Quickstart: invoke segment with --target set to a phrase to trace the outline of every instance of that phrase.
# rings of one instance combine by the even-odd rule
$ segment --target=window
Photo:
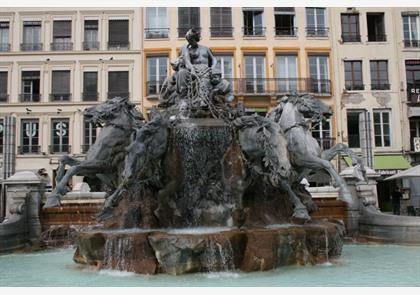
[[[211,23],[210,27],[211,37],[232,37],[233,32],[232,21],[232,11],[231,7],[211,7],[210,9],[211,19],[210,17]]]
[[[164,81],[167,76],[168,57],[164,56],[157,56],[153,57],[147,57],[147,95],[155,95],[159,94],[162,85]]]
[[[275,25],[275,35],[278,36],[296,36],[296,32],[297,28],[295,28],[294,21],[295,15],[295,11],[294,7],[275,7],[274,9]]]
[[[129,20],[123,20],[117,19],[119,20],[109,20],[109,26],[108,45],[108,49],[111,50],[128,50],[129,48]]]
[[[388,65],[386,60],[371,60],[370,63],[371,85],[371,89],[374,90],[386,90],[390,89],[390,85],[388,79]]]
[[[51,44],[51,48],[52,50],[61,51],[65,51],[72,50],[73,46],[73,44],[71,41],[71,24],[72,24],[71,20],[55,20],[53,23],[53,41]]]
[[[169,31],[167,15],[167,7],[146,7],[146,21],[145,36],[147,39],[168,38]]]
[[[364,90],[364,86],[362,76],[362,61],[346,61],[344,62],[345,70],[345,89],[348,90]]]
[[[328,32],[328,28],[326,26],[326,12],[325,8],[313,7],[309,7],[307,8],[306,9],[306,23],[307,27],[306,28],[307,36],[312,37],[323,37],[327,36]]]
[[[385,29],[384,18],[384,13],[367,13],[367,17],[368,37],[368,41],[371,42],[386,41]]]
[[[360,42],[361,40],[359,28],[359,14],[341,14],[342,39],[343,42]]]
[[[331,93],[330,88],[328,57],[327,55],[310,55],[309,58],[310,82],[310,92],[321,95],[327,95]]]
[[[110,99],[116,97],[122,97],[129,98],[129,82],[128,78],[129,76],[129,72],[127,71],[110,71],[108,74],[108,99]]]
[[[8,100],[8,72],[0,72],[0,102],[7,102]]]
[[[0,119],[0,154],[4,153],[3,152],[3,148],[4,142],[3,143],[4,137],[4,120],[2,119]]]
[[[246,55],[245,58],[245,90],[244,88],[245,93],[265,93],[265,55]]]
[[[420,45],[420,30],[419,13],[417,12],[411,13],[407,12],[402,15],[403,21],[404,45],[406,47],[419,47]]]
[[[361,146],[360,125],[361,117],[362,113],[357,111],[348,111],[347,114],[347,124],[348,144],[349,148],[360,148]]]
[[[52,86],[50,98],[51,101],[69,101],[71,96],[70,91],[70,71],[68,70],[54,70],[56,71],[52,71]]]
[[[331,119],[325,119],[321,121],[323,122],[318,122],[312,126],[312,135],[318,142],[322,150],[326,150],[331,148],[334,144],[334,140],[331,136]]]
[[[69,120],[67,119],[52,119],[52,144],[50,148],[50,153],[69,153],[70,151],[69,140]]]
[[[420,103],[420,59],[416,60],[406,60],[405,65],[406,69],[407,91],[407,96],[408,100],[412,103]]]
[[[297,55],[278,55],[276,58],[276,64],[277,82],[278,92],[283,93],[288,93],[292,92],[297,91]]]
[[[410,145],[411,151],[415,151],[414,143],[414,139],[416,138],[420,138],[420,119],[418,118],[414,118],[416,119],[410,119]]]
[[[98,91],[97,93],[98,85],[98,74],[95,70],[94,72],[83,72],[83,91],[82,98],[83,96],[83,101],[96,101],[98,97]]]
[[[10,51],[9,36],[9,22],[0,21],[0,52]]]
[[[374,114],[374,126],[375,142],[375,146],[378,147],[388,147],[391,145],[390,126],[390,111],[378,111],[378,110],[373,112]]]
[[[22,92],[20,96],[21,103],[22,102],[39,102],[40,100],[40,72],[38,71],[22,71]]]
[[[39,141],[39,121],[36,119],[23,119],[21,122],[21,145],[19,149],[19,153],[21,154],[32,153],[38,153],[40,152]]]
[[[243,8],[243,17],[244,29],[243,27],[244,36],[264,36],[265,34],[265,29],[263,26],[263,16],[264,8]]]
[[[180,38],[184,38],[186,34],[189,29],[193,28],[197,30],[200,30],[200,7],[179,7],[178,10],[178,37]]]
[[[221,55],[216,54],[215,57],[217,61],[216,68],[216,70],[220,71],[223,79],[232,79],[233,77],[233,56],[231,55],[225,55],[219,54]]]
[[[97,135],[97,131],[96,126],[95,127],[92,123],[84,121],[84,143],[82,147],[82,153],[87,153],[90,147],[95,143]]]
[[[21,50],[24,51],[38,51],[42,50],[41,35],[41,21],[24,21],[23,24],[23,42],[21,45]]]
[[[83,50],[99,50],[98,33],[98,20],[85,20],[84,23],[84,35]]]

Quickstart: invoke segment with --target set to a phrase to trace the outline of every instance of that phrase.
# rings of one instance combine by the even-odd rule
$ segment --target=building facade
[[[185,32],[192,27],[201,30],[202,42],[212,49],[223,77],[233,84],[235,103],[241,102],[248,112],[263,115],[277,104],[278,98],[290,92],[310,93],[321,99],[335,110],[332,118],[313,127],[313,133],[325,150],[338,142],[343,142],[364,156],[370,165],[389,159],[404,159],[410,155],[415,160],[414,138],[420,138],[420,113],[416,106],[419,102],[418,96],[420,48],[419,8],[371,8],[275,7],[145,7],[141,8],[101,9],[40,9],[36,8],[18,9],[0,8],[0,119],[10,115],[16,118],[16,170],[45,168],[53,179],[60,155],[67,153],[83,158],[89,146],[93,143],[98,131],[83,123],[83,109],[113,96],[127,96],[147,115],[150,109],[158,104],[158,93],[165,78],[173,72],[169,63],[177,57],[181,46],[185,44]],[[384,166],[384,175],[399,168]],[[347,163],[345,159],[335,163],[339,168]],[[320,184],[324,181],[322,177],[312,181]],[[0,132],[4,132],[4,128],[0,120]]]

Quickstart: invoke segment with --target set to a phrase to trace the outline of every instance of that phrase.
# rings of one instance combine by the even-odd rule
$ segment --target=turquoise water
[[[240,287],[251,286],[279,286],[288,287],[319,286],[375,286],[379,287],[392,286],[420,286],[420,246],[372,245],[349,244],[344,246],[342,256],[337,262],[314,266],[280,268],[272,271],[248,273],[239,272],[195,274],[179,276],[160,275],[152,276],[139,275],[131,273],[107,270],[97,271],[91,268],[82,268],[72,261],[74,249],[65,249],[25,254],[14,254],[0,256],[0,286],[61,286],[65,287],[86,286],[136,286],[140,287],[165,286],[210,286],[219,287],[236,286]]]

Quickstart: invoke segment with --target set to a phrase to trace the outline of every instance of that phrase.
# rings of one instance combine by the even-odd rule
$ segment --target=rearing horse
[[[85,121],[91,123],[97,127],[101,125],[102,129],[95,142],[90,148],[84,161],[79,160],[73,157],[66,155],[61,158],[56,179],[56,186],[53,192],[48,197],[44,208],[55,207],[60,206],[60,197],[67,192],[66,185],[71,178],[76,175],[83,176],[96,176],[106,185],[112,190],[116,189],[119,183],[124,165],[124,159],[126,152],[126,148],[129,144],[132,133],[144,124],[144,119],[141,113],[137,111],[134,104],[130,102],[125,98],[116,97],[96,106],[86,109],[84,113]],[[66,165],[72,166],[65,172]]]
[[[346,145],[340,143],[328,150],[322,151],[316,139],[313,138],[309,127],[308,121],[319,122],[324,118],[328,118],[332,113],[330,108],[319,100],[309,95],[292,95],[287,97],[283,97],[279,105],[270,112],[267,116],[279,124],[285,135],[288,143],[288,148],[291,158],[291,162],[293,167],[300,175],[296,181],[300,182],[311,171],[324,169],[329,173],[333,180],[333,185],[340,188],[339,193],[339,198],[348,203],[352,201],[351,195],[344,180],[339,175],[330,162],[339,152],[343,152],[351,157],[353,161],[364,174],[364,167],[361,159],[354,154]]]

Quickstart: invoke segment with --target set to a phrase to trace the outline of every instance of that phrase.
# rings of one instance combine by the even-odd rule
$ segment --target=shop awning
[[[398,155],[376,155],[374,156],[373,165],[373,169],[376,170],[404,170],[410,168],[411,168],[411,166],[407,160],[403,157],[404,156],[400,154]],[[349,167],[352,166],[352,162],[350,157],[346,156],[345,155],[344,159],[346,163]]]
[[[416,166],[398,173],[392,176],[385,179],[386,180],[391,180],[401,178],[405,178],[416,177],[420,178],[420,165],[418,165]]]

